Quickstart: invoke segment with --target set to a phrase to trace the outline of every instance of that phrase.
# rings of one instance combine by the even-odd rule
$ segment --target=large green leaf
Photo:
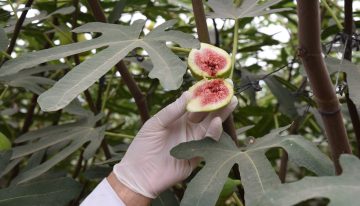
[[[87,41],[65,45],[26,54],[15,59],[6,62],[0,70],[0,76],[14,74],[23,69],[34,66],[47,61],[54,60],[89,50],[109,46],[103,50],[74,68],[61,79],[49,90],[39,96],[38,101],[41,107],[45,111],[54,111],[62,108],[72,101],[75,97],[94,83],[132,50],[139,47],[144,48],[148,53],[155,67],[149,72],[149,77],[154,78],[158,78],[163,87],[169,90],[176,89],[182,84],[182,77],[186,70],[186,64],[179,59],[166,45],[166,41],[172,41],[189,48],[198,47],[200,43],[191,35],[172,30],[165,31],[175,23],[174,20],[166,22],[159,26],[143,38],[139,37],[145,22],[139,19],[130,26],[125,26],[95,22],[86,24],[75,29],[74,32],[99,32],[103,34],[100,37]]]
[[[219,142],[217,142],[209,138],[202,140],[183,143],[172,149],[171,154],[176,157],[182,159],[189,159],[199,156],[204,158],[206,163],[204,167],[189,184],[181,204],[183,206],[210,206],[215,205],[216,201],[227,178],[230,170],[234,164],[238,164],[241,176],[241,180],[245,190],[245,201],[248,205],[252,205],[258,197],[277,186],[281,184],[279,179],[265,155],[266,151],[275,147],[280,147],[286,150],[289,155],[289,160],[300,166],[307,168],[316,174],[321,175],[328,175],[333,174],[333,169],[331,160],[319,150],[310,142],[298,135],[279,136],[279,134],[284,128],[275,130],[261,138],[255,140],[255,143],[250,145],[245,148],[238,149],[234,143],[228,135],[224,133]]]
[[[11,157],[11,150],[6,150],[8,151],[0,151],[0,171],[3,171],[5,169],[9,162]]]
[[[269,76],[264,80],[271,91],[277,99],[279,103],[279,110],[283,113],[287,115],[292,118],[295,118],[298,114],[296,106],[295,108],[296,97],[275,78],[271,76]]]
[[[176,197],[174,193],[175,192],[169,191],[171,190],[167,190],[163,192],[158,196],[158,197],[151,202],[151,206],[178,206],[179,204],[179,202]]]
[[[219,18],[238,19],[248,17],[252,17],[264,15],[277,12],[286,11],[290,8],[286,8],[266,10],[268,8],[280,2],[282,0],[271,0],[264,2],[266,3],[259,4],[257,3],[261,0],[242,0],[242,2],[237,8],[234,4],[234,0],[208,0],[208,5],[215,11],[208,14],[211,17],[215,18]]]
[[[342,205],[351,206],[355,206],[359,205],[360,199],[359,193],[360,191],[360,161],[356,156],[345,154],[340,156],[340,162],[343,171],[340,176],[314,177],[306,177],[299,181],[293,183],[283,184],[268,191],[253,205],[264,206],[262,205],[273,206],[283,206],[294,205],[302,201],[314,198],[329,198],[330,200],[329,206],[338,206]]]
[[[9,41],[4,29],[0,27],[0,51],[5,51],[7,49],[9,42]]]
[[[53,179],[49,180],[45,180],[22,184],[13,186],[0,190],[0,206],[20,206],[24,205],[31,206],[61,206],[65,205],[80,194],[81,190],[81,185],[72,179],[64,177],[64,178]]]
[[[20,87],[39,95],[45,91],[46,90],[42,87],[52,85],[56,82],[55,81],[45,77],[39,76],[35,76],[35,74],[38,74],[44,72],[55,70],[59,70],[68,68],[68,66],[63,64],[59,64],[57,65],[50,65],[40,66],[22,70],[16,73],[17,74],[13,74],[2,76],[0,76],[0,83],[6,85],[8,85],[14,87]]]
[[[128,0],[119,0],[114,7],[112,12],[111,13],[108,18],[108,22],[110,23],[114,23],[120,18],[125,7]]]
[[[95,124],[102,115],[97,116],[89,116],[88,118],[84,118],[76,122],[55,126],[51,126],[24,134],[15,140],[16,143],[22,143],[26,142],[28,144],[21,145],[13,148],[12,159],[16,159],[40,151],[44,149],[58,146],[65,147],[58,152],[51,158],[39,165],[22,172],[14,179],[13,183],[24,182],[39,176],[47,171],[77,150],[87,142],[90,142],[85,149],[84,156],[85,159],[92,157],[100,145],[105,133],[105,126],[93,128]]]
[[[349,93],[350,97],[357,106],[360,107],[360,81],[359,83],[360,75],[360,68],[355,64],[345,59],[341,61],[341,60],[331,57],[327,57],[325,60],[328,69],[330,74],[337,72],[345,72],[347,75],[347,80],[349,88]]]

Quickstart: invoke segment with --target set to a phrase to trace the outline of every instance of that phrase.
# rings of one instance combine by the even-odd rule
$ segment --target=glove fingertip
[[[216,116],[211,122],[207,131],[206,136],[210,137],[216,141],[219,141],[220,138],[223,130],[222,125],[222,121],[221,117]]]

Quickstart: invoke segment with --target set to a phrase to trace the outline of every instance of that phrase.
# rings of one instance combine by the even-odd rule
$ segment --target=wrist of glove
[[[177,183],[187,178],[198,164],[201,158],[196,158],[189,160],[182,160],[174,158],[170,154],[170,150],[177,145],[184,142],[202,139],[207,136],[217,140],[219,139],[223,130],[222,123],[232,112],[235,108],[238,102],[234,96],[229,105],[217,111],[208,113],[191,113],[186,111],[186,105],[190,98],[190,94],[186,91],[182,96],[159,112],[145,123],[134,139],[120,163],[114,165],[113,172],[119,181],[135,192],[150,198],[155,198],[163,191]]]

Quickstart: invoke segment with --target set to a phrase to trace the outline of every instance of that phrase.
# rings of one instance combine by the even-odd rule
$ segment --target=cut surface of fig
[[[188,102],[187,106],[187,110],[191,112],[197,112],[212,111],[216,110],[225,106],[230,102],[233,95],[233,85],[223,79],[205,79],[198,82],[189,89],[191,93],[192,97],[190,101]]]
[[[190,53],[189,52],[188,63],[192,72],[196,77],[201,78],[205,77],[212,78],[220,77],[225,78],[230,74],[231,64],[231,60],[229,54],[225,51],[217,47],[213,46],[209,44],[201,43],[200,49],[192,49]]]

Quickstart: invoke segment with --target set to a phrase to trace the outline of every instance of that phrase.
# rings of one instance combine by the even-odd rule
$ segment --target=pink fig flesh
[[[223,100],[229,95],[229,88],[224,84],[224,80],[218,79],[214,79],[216,80],[208,81],[202,85],[196,88],[195,87],[194,94],[193,92],[194,97],[199,98],[202,106],[208,105],[209,104],[213,104]]]
[[[195,57],[195,63],[202,71],[206,72],[209,76],[214,77],[215,77],[218,72],[226,67],[227,61],[227,60],[223,55],[219,55],[216,51],[206,48],[201,51],[196,52]]]

